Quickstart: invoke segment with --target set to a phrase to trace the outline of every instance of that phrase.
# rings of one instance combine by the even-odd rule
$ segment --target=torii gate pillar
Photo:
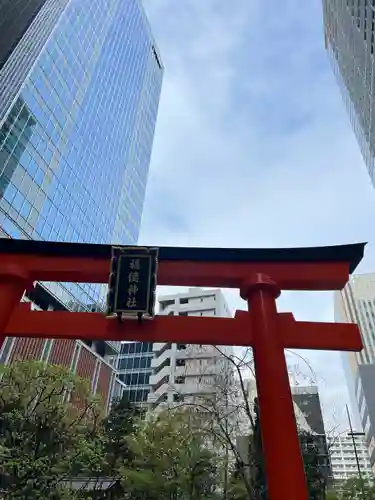
[[[267,275],[257,274],[254,279],[244,282],[240,290],[241,297],[248,302],[249,313],[251,309],[253,332],[253,352],[261,426],[263,451],[266,459],[268,490],[269,499],[279,499],[308,500],[305,475],[294,411],[287,366],[284,351],[283,339],[278,334],[278,314],[276,306],[276,300],[281,292],[277,285]],[[282,457],[283,450],[288,450],[287,456]]]
[[[18,306],[25,291],[32,283],[28,276],[27,271],[15,265],[10,264],[6,265],[0,266],[0,351],[5,338],[4,333],[7,324],[13,312]]]

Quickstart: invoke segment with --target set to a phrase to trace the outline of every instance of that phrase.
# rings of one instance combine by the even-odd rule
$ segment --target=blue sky
[[[369,241],[365,258],[358,272],[375,272],[375,247],[373,243],[375,212],[375,196],[325,51],[320,0],[307,2],[299,0],[234,0],[227,2],[216,0],[145,0],[145,7],[166,68],[143,220],[141,243],[160,245],[239,247],[269,247],[322,245]],[[326,420],[344,422],[344,406],[348,399],[339,353],[303,352],[313,367],[321,391]],[[297,319],[333,321],[333,298],[331,293],[285,293],[280,300],[280,309],[293,311]],[[236,291],[225,293],[231,308],[245,308]],[[307,373],[298,357],[291,360]]]

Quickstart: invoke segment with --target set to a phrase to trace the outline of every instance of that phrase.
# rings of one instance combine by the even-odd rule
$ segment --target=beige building
[[[375,471],[375,381],[375,274],[354,275],[343,290],[335,293],[335,321],[357,323],[360,329],[364,347],[362,351],[358,353],[351,352],[343,354],[343,361],[354,418],[355,426],[361,425],[365,432],[372,467]]]

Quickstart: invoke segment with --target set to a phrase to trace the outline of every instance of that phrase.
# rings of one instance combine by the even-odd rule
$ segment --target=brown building
[[[101,395],[108,411],[112,399],[122,394],[123,383],[117,377],[117,372],[109,362],[113,357],[113,352],[108,352],[108,346],[101,342],[85,342],[78,340],[46,339],[29,338],[6,338],[0,352],[0,363],[7,364],[17,360],[37,360],[69,367],[72,372],[90,381],[92,393]],[[33,292],[24,297],[23,301],[30,302],[33,310],[48,310],[52,311],[57,309],[61,310],[64,307],[39,285],[35,286]]]

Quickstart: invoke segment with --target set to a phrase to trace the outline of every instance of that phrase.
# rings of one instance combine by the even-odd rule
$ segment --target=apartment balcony
[[[184,351],[178,351],[185,354],[181,354],[186,358],[197,359],[213,359],[218,358],[216,359],[221,359],[224,357],[220,353],[214,346],[208,345],[189,345]]]
[[[153,349],[154,355],[158,355],[158,353],[164,349],[168,344],[167,342],[156,342],[154,343],[153,344]]]
[[[150,376],[149,384],[152,386],[154,386],[158,384],[163,378],[169,376],[171,373],[171,368],[169,364],[168,366],[164,366],[159,372]]]
[[[187,381],[186,383],[180,384],[175,385],[177,391],[182,394],[193,395],[191,396],[197,395],[212,394],[218,391],[218,387],[213,384],[199,383],[194,383]]]
[[[156,368],[166,362],[166,360],[170,359],[172,355],[173,354],[171,349],[168,349],[164,351],[160,356],[152,358],[151,362],[151,366],[152,368]]]
[[[158,401],[163,395],[174,390],[172,388],[170,383],[165,383],[160,386],[157,390],[151,393],[152,392],[149,393],[148,398],[148,403],[154,403]]]
[[[210,299],[205,298],[202,302],[200,298],[189,298],[189,302],[185,303],[180,302],[178,307],[179,311],[183,312],[185,311],[193,315],[200,315],[200,312],[204,312],[208,310],[213,312],[216,311],[217,304],[214,298]],[[173,310],[172,306],[169,310]]]
[[[158,373],[154,373],[150,378],[150,385],[154,386],[158,384],[164,377],[169,376],[172,374],[170,366],[164,366]],[[183,377],[185,376],[185,369],[184,365],[179,367],[175,367],[173,371],[174,378]]]

